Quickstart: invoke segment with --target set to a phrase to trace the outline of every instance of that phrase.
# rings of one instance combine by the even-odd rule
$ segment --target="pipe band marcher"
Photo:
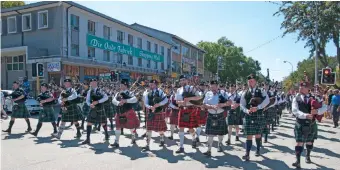
[[[179,106],[176,102],[175,97],[175,93],[174,93],[170,96],[170,100],[169,107],[171,108],[170,119],[170,130],[171,134],[168,138],[171,140],[173,140],[173,136],[175,128],[178,124],[179,119],[178,121]],[[180,87],[177,84],[175,87],[176,89]]]
[[[83,84],[83,90],[80,96],[83,98],[82,109],[82,118],[81,129],[85,130],[84,129],[84,125],[86,117],[87,118],[90,111],[90,106],[86,104],[86,99],[88,91],[90,90],[88,82],[87,82]]]
[[[221,101],[220,95],[217,92],[217,81],[211,81],[210,84],[210,90],[212,91],[208,91],[205,96],[203,103],[208,112],[208,114],[206,126],[206,132],[205,132],[208,136],[208,148],[207,152],[204,153],[204,155],[209,156],[211,156],[211,149],[213,142],[213,138],[214,136],[218,136],[218,152],[223,152],[222,144],[223,138],[223,136],[227,134],[228,132],[228,128],[224,115],[224,111],[223,107],[227,107],[227,103]]]
[[[11,119],[9,123],[9,126],[7,130],[3,130],[3,132],[8,132],[6,133],[11,134],[11,131],[15,121],[15,119],[20,118],[24,118],[26,122],[28,127],[27,128],[26,133],[31,131],[32,129],[30,123],[30,119],[29,121],[30,114],[25,105],[26,98],[27,98],[25,93],[23,89],[19,88],[19,82],[15,81],[13,83],[13,88],[14,90],[10,95],[12,99],[12,103],[13,101],[14,103],[12,111]]]
[[[269,97],[268,97],[266,92],[256,86],[256,80],[255,76],[252,74],[247,77],[248,81],[249,88],[241,97],[240,102],[240,106],[242,110],[245,114],[245,121],[243,122],[245,126],[244,133],[247,137],[246,146],[246,154],[242,158],[246,160],[247,162],[250,158],[249,153],[251,149],[252,145],[253,136],[255,135],[257,150],[255,156],[259,156],[260,154],[261,140],[261,136],[263,129],[265,125],[265,121],[263,113],[263,108],[268,105],[269,101]]]
[[[303,150],[304,143],[306,143],[307,152],[306,157],[306,163],[311,163],[310,154],[313,147],[314,140],[316,139],[318,130],[317,127],[316,118],[323,115],[323,114],[327,107],[323,107],[319,109],[314,105],[315,99],[309,93],[309,89],[310,87],[308,81],[300,83],[299,93],[293,98],[292,105],[292,113],[296,116],[296,121],[294,131],[296,143],[295,150],[296,158],[296,162],[292,165],[298,168],[301,168],[300,161],[301,154]]]
[[[107,97],[108,95],[108,100],[103,103],[106,116],[110,122],[110,127],[112,131],[114,127],[113,126],[113,117],[114,117],[116,112],[115,107],[112,102],[113,98],[111,93],[107,92],[106,93]]]
[[[180,81],[181,87],[177,89],[177,91],[175,97],[176,103],[180,105],[179,114],[179,125],[178,123],[179,128],[180,148],[175,152],[178,153],[183,153],[184,151],[184,128],[188,128],[192,136],[192,147],[196,149],[197,142],[195,136],[196,134],[194,128],[198,127],[198,109],[189,101],[196,101],[201,99],[201,96],[199,91],[193,86],[188,85],[189,83],[187,78],[184,74],[180,76]]]
[[[86,104],[90,107],[90,111],[87,118],[87,135],[86,140],[81,143],[84,144],[90,144],[90,137],[92,128],[92,124],[97,124],[95,123],[101,124],[105,132],[105,141],[109,141],[109,137],[107,129],[107,117],[105,113],[104,106],[104,102],[108,101],[108,97],[106,94],[102,89],[97,87],[97,81],[95,78],[90,80],[90,89],[87,93],[86,100]]]
[[[144,104],[145,106],[149,111],[146,118],[147,120],[147,127],[146,125],[147,133],[147,145],[142,149],[148,151],[149,150],[150,142],[152,134],[152,131],[159,132],[160,134],[160,146],[163,147],[164,145],[164,133],[167,129],[165,118],[164,106],[168,101],[166,94],[164,93],[162,89],[158,88],[157,87],[157,83],[158,84],[156,80],[152,80],[149,82],[150,90],[144,100]]]
[[[43,109],[39,114],[39,118],[36,130],[32,134],[35,136],[37,136],[40,129],[41,129],[43,121],[44,122],[49,122],[52,124],[54,132],[50,135],[57,135],[56,119],[53,107],[54,105],[54,100],[55,100],[51,92],[49,91],[48,90],[48,84],[46,83],[42,83],[41,86],[41,92],[38,96],[37,100],[43,108]]]
[[[136,129],[140,127],[140,122],[136,115],[134,110],[133,109],[133,105],[137,102],[138,102],[137,98],[135,97],[133,93],[129,92],[128,88],[129,84],[128,85],[128,80],[124,79],[121,81],[120,88],[120,92],[116,94],[112,101],[112,102],[116,107],[117,111],[116,112],[115,119],[116,127],[115,134],[116,138],[114,143],[109,146],[115,147],[119,147],[119,139],[121,132],[121,128],[128,129],[132,130],[131,131],[132,137],[132,144],[136,143],[135,134],[136,136]]]
[[[61,104],[62,116],[61,123],[58,130],[58,135],[52,135],[58,139],[60,139],[61,136],[65,127],[65,122],[73,122],[76,128],[77,128],[77,132],[75,138],[80,138],[81,134],[80,130],[81,128],[78,122],[80,120],[82,120],[82,114],[80,109],[77,104],[81,102],[80,97],[79,99],[75,89],[73,88],[71,82],[73,81],[67,77],[64,81],[65,90],[62,91],[58,99],[59,104]]]
[[[228,139],[226,142],[227,145],[230,145],[231,136],[233,127],[235,127],[236,131],[236,141],[239,141],[239,125],[242,125],[242,116],[241,114],[239,104],[240,106],[240,95],[237,93],[235,84],[231,84],[230,87],[230,92],[228,95],[229,100],[233,101],[232,102],[232,106],[227,115],[228,133]]]
[[[276,106],[277,102],[277,98],[275,97],[276,95],[274,91],[272,90],[272,86],[269,85],[268,87],[267,94],[269,98],[269,103],[263,110],[263,111],[265,118],[266,122],[266,126],[264,128],[263,133],[265,136],[264,143],[267,143],[268,141],[268,135],[270,132],[270,125],[272,125],[272,131],[274,130],[274,126],[273,125],[275,121],[277,110],[275,106]],[[265,88],[267,87],[265,84]]]

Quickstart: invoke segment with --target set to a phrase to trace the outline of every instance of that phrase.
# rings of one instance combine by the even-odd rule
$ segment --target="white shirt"
[[[88,90],[86,98],[86,102],[89,107],[91,104],[91,94],[92,90],[97,93],[97,89],[98,89],[97,87],[89,90]],[[108,97],[106,93],[104,93],[100,88],[98,92],[102,95],[103,95],[102,99],[98,100],[98,103],[102,103],[108,100]]]
[[[178,107],[173,104],[174,98],[174,96],[176,94],[171,95],[170,98],[169,107],[173,109],[177,109],[175,108]]]
[[[203,99],[203,104],[214,105],[220,104],[219,103],[219,94],[217,93],[214,95],[212,91],[208,91],[205,96],[204,101]],[[225,111],[224,110],[223,108],[218,108],[217,111],[213,109],[208,109],[208,112],[212,114],[219,114]]]
[[[266,92],[265,91],[258,88],[258,90],[261,90],[262,96],[266,98],[262,101],[262,103],[257,106],[258,111],[259,110],[262,109],[268,105],[270,101],[269,102],[269,98]],[[243,112],[247,114],[249,114],[249,112],[247,108],[246,107],[247,104],[246,101],[245,97],[246,91],[244,91],[241,97],[240,102],[240,107]],[[253,88],[253,92],[255,92],[255,89],[257,88]],[[250,91],[252,90],[250,89],[249,89]]]
[[[178,101],[182,101],[184,100],[182,95],[184,91],[183,88],[184,87],[179,87],[181,88],[178,88],[176,93],[175,96],[175,100]],[[200,91],[197,90],[196,92],[195,89],[192,89],[195,87],[187,85],[186,87],[185,85],[185,91],[191,91],[191,90],[195,91],[195,95],[198,96],[200,96]],[[186,102],[186,106],[192,106],[193,104],[192,105],[189,101],[187,104]]]
[[[71,90],[71,94],[67,99],[68,101],[76,99],[78,96],[76,90],[72,88],[67,88],[66,91],[67,91]],[[60,95],[58,99],[59,104],[60,104],[64,101],[62,101],[62,96]]]
[[[136,103],[138,101],[136,97],[131,93],[130,96],[132,97],[130,99],[126,99],[126,103]],[[119,105],[120,101],[117,101],[116,99],[118,95],[120,95],[121,92],[118,92],[119,93],[116,93],[112,100],[112,103],[117,106]],[[127,90],[123,91],[122,90],[123,93],[127,93],[129,91]]]
[[[164,98],[163,101],[162,101],[158,104],[161,106],[165,105],[168,101],[168,100],[165,93],[160,89],[158,88],[155,89],[151,91],[151,89],[145,96],[144,100],[144,104],[146,108],[150,109],[152,106],[149,105],[149,101],[148,97],[149,93],[153,93],[155,96],[155,94],[158,89],[158,93],[162,99],[163,98]]]
[[[299,110],[298,104],[298,100],[300,100],[304,102],[305,100],[305,95],[301,94],[298,94],[297,96],[293,98],[292,105],[292,112],[297,118],[302,119],[306,119],[306,115],[311,113],[305,113]],[[324,107],[324,104],[323,107],[318,109],[317,115],[322,115],[327,109],[327,107]],[[307,103],[309,102],[309,98],[307,98]]]

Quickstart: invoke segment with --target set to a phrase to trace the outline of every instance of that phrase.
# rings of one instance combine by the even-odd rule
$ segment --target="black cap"
[[[178,78],[181,79],[185,79],[188,78],[184,75],[182,75]]]
[[[248,80],[252,79],[256,79],[256,76],[253,74],[251,74],[247,76],[247,78]]]
[[[122,79],[121,82],[121,84],[123,84],[127,86],[129,85],[128,80],[129,79]]]
[[[217,86],[218,82],[215,80],[213,80],[209,83],[212,85],[216,84]]]
[[[14,81],[13,84],[21,84],[17,81]]]
[[[64,79],[64,82],[72,82],[72,80],[68,78]]]
[[[97,81],[97,79],[96,78],[92,78],[91,80],[90,78],[90,82]]]
[[[206,83],[202,82],[198,85],[201,86],[205,86],[205,84]]]
[[[235,84],[231,84],[230,87],[236,87],[236,85]]]
[[[47,88],[48,88],[48,84],[46,83],[42,83],[41,86],[43,86]]]
[[[153,83],[157,84],[158,82],[158,81],[154,79],[149,82],[151,83]]]

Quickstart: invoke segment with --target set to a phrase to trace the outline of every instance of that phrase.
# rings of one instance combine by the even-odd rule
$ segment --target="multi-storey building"
[[[171,44],[176,44],[171,48],[172,54],[171,61],[168,61],[168,63],[171,63],[171,67],[172,77],[176,78],[179,74],[198,75],[202,78],[205,74],[204,73],[204,55],[205,51],[199,48],[195,45],[187,41],[182,38],[170,33],[165,32],[158,30],[145,26],[136,23],[131,25],[132,27],[145,33],[151,35],[155,37]]]
[[[171,59],[171,47],[175,45],[138,30],[127,24],[100,13],[76,3],[69,1],[65,1],[61,2],[57,1],[45,1],[2,10],[1,15],[1,87],[5,89],[10,88],[13,81],[25,77],[30,81],[35,82],[36,66],[37,63],[43,63],[44,67],[44,75],[41,79],[46,82],[52,80],[58,82],[66,76],[72,77],[75,81],[93,77],[100,75],[103,79],[109,78],[110,73],[114,72],[118,74],[120,78],[133,79],[143,74],[147,79],[156,78],[161,78],[157,76],[166,76]]]

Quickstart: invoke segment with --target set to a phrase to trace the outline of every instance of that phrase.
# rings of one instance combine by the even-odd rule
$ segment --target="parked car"
[[[43,109],[40,105],[38,101],[32,98],[28,98],[27,100],[26,98],[25,104],[27,108],[30,113],[38,113]],[[4,109],[7,113],[11,113],[12,111],[13,103],[10,96],[9,95],[14,91],[12,90],[1,90],[1,93],[2,91],[5,97],[5,102]]]

